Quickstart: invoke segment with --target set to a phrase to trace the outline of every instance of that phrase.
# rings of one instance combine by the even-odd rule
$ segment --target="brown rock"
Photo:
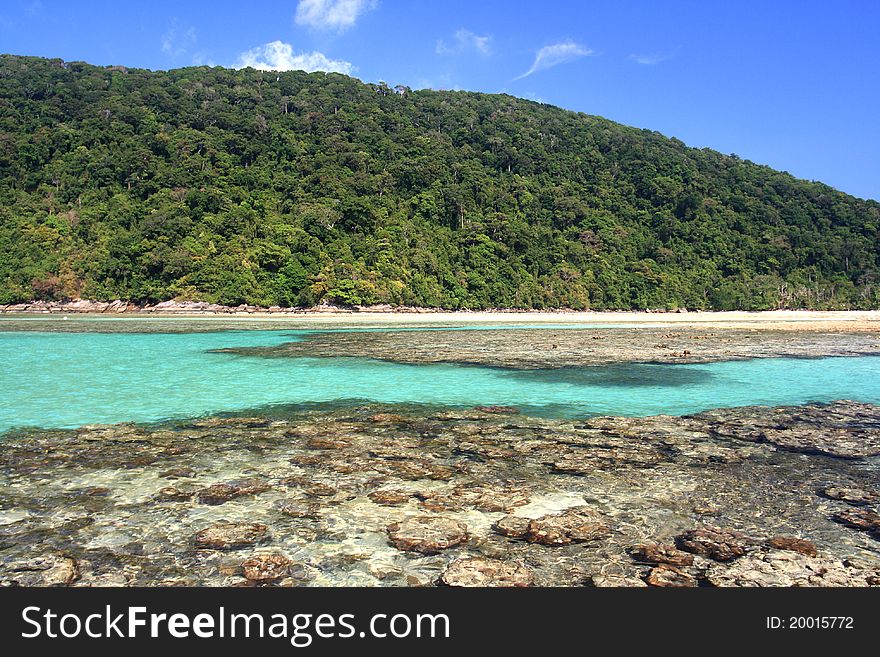
[[[525,518],[509,515],[500,519],[495,525],[495,531],[504,536],[521,539],[526,537],[528,533],[530,520]]]
[[[295,518],[309,518],[313,519],[319,517],[320,505],[313,502],[307,502],[296,499],[290,500],[283,500],[277,503],[276,508],[283,514]]]
[[[157,499],[164,501],[186,501],[191,499],[197,491],[193,490],[182,489],[174,486],[167,486],[159,490],[157,494]]]
[[[589,582],[593,587],[610,588],[643,588],[648,586],[643,580],[633,577],[613,575],[596,574],[591,576]]]
[[[692,576],[676,567],[665,564],[660,564],[653,568],[645,579],[649,585],[657,587],[697,587],[697,580]]]
[[[466,557],[457,559],[450,564],[441,576],[441,582],[449,586],[462,587],[524,587],[532,585],[533,579],[531,571],[525,566],[518,563],[480,557]]]
[[[253,545],[267,540],[270,536],[268,528],[265,524],[221,521],[198,532],[195,537],[195,543],[197,547],[221,550],[235,549]]]
[[[852,568],[833,558],[827,557],[814,557],[786,550],[774,550],[766,551],[758,550],[727,564],[713,564],[706,573],[706,580],[714,586],[725,587],[793,587],[816,586],[866,586],[869,574],[862,570]]]
[[[731,530],[712,527],[706,527],[688,531],[676,537],[676,544],[679,549],[699,555],[708,557],[714,560],[724,562],[743,556],[749,548],[757,544],[755,540],[739,532]]]
[[[272,486],[264,482],[253,480],[240,483],[219,483],[213,484],[205,488],[198,492],[198,498],[201,503],[212,505],[218,505],[241,496],[254,495],[269,490]]]
[[[597,511],[584,506],[571,508],[559,514],[544,516],[530,521],[525,538],[528,542],[551,546],[566,545],[575,542],[589,542],[601,539],[609,535],[611,530]]]
[[[401,522],[391,523],[386,530],[390,541],[398,550],[412,551],[427,554],[433,554],[465,542],[468,538],[468,530],[466,525],[453,519],[441,516],[422,516],[409,518]]]
[[[69,586],[80,579],[80,569],[76,560],[69,557],[49,554],[3,565],[0,569],[0,586],[43,587],[54,587]]]
[[[267,582],[277,580],[287,576],[290,572],[292,561],[286,557],[280,554],[258,554],[249,558],[242,563],[242,568],[245,578],[251,581],[262,582]]]
[[[530,497],[526,490],[512,486],[472,485],[460,485],[453,489],[451,498],[458,501],[460,505],[466,507],[471,506],[481,511],[490,512],[504,512],[508,513],[518,507],[528,504]]]
[[[830,499],[846,502],[847,504],[859,506],[877,504],[880,500],[880,495],[872,492],[857,488],[837,487],[828,487],[819,492],[824,496]]]
[[[867,532],[873,537],[880,540],[880,514],[872,510],[857,508],[853,508],[840,511],[834,514],[832,519],[851,528]]]
[[[405,504],[411,499],[412,495],[406,491],[390,489],[379,489],[369,493],[368,498],[376,504],[388,506],[397,506]]]
[[[689,566],[693,564],[694,558],[692,554],[679,550],[672,546],[668,546],[654,543],[636,545],[631,551],[632,556],[636,561],[659,564],[666,564],[676,566]]]
[[[814,557],[818,555],[818,550],[815,544],[808,540],[794,537],[780,536],[768,539],[767,544],[769,547],[781,550],[787,550]]]
[[[306,495],[318,497],[330,497],[337,494],[338,490],[332,486],[319,482],[315,482],[305,487],[303,491]]]
[[[484,406],[478,406],[474,407],[474,410],[480,412],[490,414],[500,414],[515,415],[520,413],[519,409],[511,406],[493,405],[488,405]]]

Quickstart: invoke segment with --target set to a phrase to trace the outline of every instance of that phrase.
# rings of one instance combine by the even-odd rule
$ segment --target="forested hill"
[[[160,72],[0,55],[0,304],[35,299],[83,298],[148,302],[179,298],[231,304],[289,305],[386,303],[454,308],[514,307],[763,309],[780,307],[863,308],[880,306],[879,205],[711,150],[695,150],[657,133],[504,95],[412,90],[369,84],[338,74],[192,68]]]

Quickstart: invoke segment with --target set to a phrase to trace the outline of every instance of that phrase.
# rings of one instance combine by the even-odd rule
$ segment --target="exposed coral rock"
[[[526,518],[508,515],[496,522],[494,528],[501,535],[513,538],[525,538],[529,530],[530,519]]]
[[[631,554],[634,559],[641,562],[660,564],[666,564],[674,566],[691,566],[694,562],[694,558],[692,554],[679,550],[672,546],[663,545],[655,543],[649,543],[636,546],[631,549]]]
[[[221,521],[202,530],[197,533],[194,540],[197,547],[224,550],[234,549],[254,545],[268,539],[270,534],[267,526],[261,523],[249,523]]]
[[[843,510],[836,513],[832,517],[832,519],[854,529],[856,529],[867,532],[874,538],[880,540],[880,514],[872,510],[857,508]]]
[[[288,500],[281,500],[275,505],[281,513],[290,517],[297,518],[317,518],[320,513],[320,504],[313,502],[308,502],[298,499],[292,499]]]
[[[80,579],[80,570],[77,561],[68,557],[50,554],[36,557],[25,560],[0,565],[0,586],[48,587],[69,586]]]
[[[645,581],[651,586],[662,587],[697,587],[697,580],[691,575],[674,566],[666,564],[659,564],[653,568],[647,576]]]
[[[479,557],[465,557],[453,561],[441,575],[441,582],[449,586],[464,587],[523,587],[532,585],[533,579],[531,571],[525,566],[518,563]]]
[[[259,582],[268,582],[280,579],[290,574],[290,569],[293,562],[286,557],[280,554],[256,554],[245,560],[242,564],[243,573],[246,579]]]
[[[268,490],[272,487],[265,482],[257,481],[249,481],[240,483],[217,483],[207,487],[198,492],[198,498],[201,503],[212,505],[218,505],[241,496],[254,495]]]
[[[369,499],[375,503],[380,505],[393,506],[397,506],[405,504],[412,498],[412,494],[406,491],[394,489],[381,489],[370,492],[368,495]]]
[[[860,506],[877,504],[880,500],[880,494],[858,488],[853,488],[832,486],[821,490],[820,493],[827,498],[845,502],[848,504]]]
[[[797,407],[782,407],[771,409],[764,407],[743,407],[710,411],[692,416],[709,422],[709,429],[715,435],[754,442],[766,442],[785,449],[810,454],[819,454],[852,459],[880,455],[880,425],[876,420],[876,406],[852,401],[839,401],[831,404],[813,404]]]
[[[337,494],[338,490],[332,486],[319,482],[314,482],[304,487],[303,490],[304,494],[315,497],[330,497]]]
[[[511,512],[516,508],[526,504],[530,501],[529,493],[520,487],[512,486],[500,486],[480,484],[458,485],[449,492],[442,491],[424,494],[420,494],[421,506],[426,509],[436,511],[472,508],[487,512]]]
[[[867,586],[867,577],[865,572],[847,566],[838,560],[828,557],[816,557],[786,550],[755,551],[729,564],[713,564],[706,573],[706,579],[714,586],[760,587],[831,586]]]
[[[669,329],[644,326],[635,331],[628,329],[603,328],[599,337],[593,329],[569,328],[563,331],[539,331],[511,328],[504,331],[389,331],[343,334],[317,334],[306,340],[276,346],[232,348],[225,351],[258,356],[362,357],[414,364],[445,362],[525,369],[540,369],[620,363],[696,363],[745,358],[877,354],[876,341],[871,333],[833,333],[826,331],[773,331],[726,328],[722,333],[710,328],[689,327],[686,331],[670,333]]]
[[[433,554],[465,542],[469,536],[467,527],[464,523],[442,516],[421,516],[409,518],[400,522],[393,523],[387,527],[387,534],[392,545],[400,550],[411,551],[427,554]]]
[[[528,542],[551,546],[557,546],[575,543],[596,541],[608,536],[611,531],[601,514],[588,507],[581,506],[571,508],[559,514],[545,516],[529,521],[525,538]]]
[[[706,527],[688,531],[676,537],[676,545],[682,550],[723,562],[730,561],[744,555],[753,546],[759,542],[735,530]]]
[[[607,445],[595,446],[590,449],[579,449],[570,451],[560,458],[552,461],[551,466],[554,472],[565,474],[588,475],[597,471],[626,466],[635,467],[652,467],[663,460],[662,454],[658,451],[644,445],[630,445],[624,446],[613,446]]]
[[[780,536],[770,538],[767,542],[767,545],[772,548],[782,550],[787,550],[814,557],[818,555],[818,550],[815,544],[808,540],[794,537]]]
[[[11,578],[8,564],[31,561],[33,555],[62,554],[76,562],[81,574],[76,586],[213,585],[260,585],[243,577],[242,561],[253,552],[245,546],[269,541],[269,530],[242,532],[239,539],[225,524],[273,526],[274,548],[297,560],[289,575],[264,582],[287,586],[305,577],[321,585],[377,585],[434,584],[451,559],[422,535],[414,538],[432,556],[414,551],[405,555],[386,545],[388,524],[406,517],[417,504],[427,516],[465,523],[469,539],[451,546],[454,556],[527,564],[538,584],[552,586],[642,583],[656,564],[670,565],[703,583],[713,555],[729,564],[770,551],[810,557],[812,548],[804,538],[821,537],[821,552],[812,558],[838,560],[860,573],[852,582],[880,582],[880,564],[870,560],[875,507],[868,500],[877,487],[873,463],[795,453],[768,443],[712,433],[722,414],[745,434],[790,424],[800,412],[818,427],[844,428],[854,411],[849,404],[776,409],[751,408],[746,415],[728,412],[696,417],[554,419],[456,409],[425,409],[368,404],[349,408],[296,410],[291,416],[213,417],[144,426],[126,424],[65,430],[17,430],[4,435],[0,459],[0,578],[11,584],[16,577],[39,583],[43,575],[23,570]],[[592,469],[579,476],[553,476],[546,465],[575,452]],[[716,514],[727,530],[689,524],[697,508]],[[864,408],[854,420],[865,432],[880,424],[880,407]],[[224,483],[217,492],[227,506],[203,506],[194,494]],[[343,449],[308,449],[312,438],[346,443]],[[633,466],[639,450],[659,459],[655,467]],[[573,520],[572,504],[607,511]],[[445,546],[462,538],[458,529],[442,536]],[[390,408],[401,411],[395,418],[372,419]],[[857,554],[867,562],[857,568],[845,560]],[[829,523],[829,516],[844,509],[854,512]],[[668,544],[670,532],[681,535],[675,548]],[[654,577],[658,582],[672,574],[660,570]],[[221,517],[233,522],[208,528]],[[829,481],[848,492],[829,491]],[[207,528],[200,543],[192,535]],[[255,495],[272,483],[274,490]]]
[[[608,588],[643,588],[648,586],[643,580],[633,577],[614,575],[595,574],[591,576],[588,583],[595,587]]]
[[[159,490],[157,494],[157,499],[164,501],[188,501],[195,495],[197,491],[195,488],[191,488],[172,486],[167,486]]]

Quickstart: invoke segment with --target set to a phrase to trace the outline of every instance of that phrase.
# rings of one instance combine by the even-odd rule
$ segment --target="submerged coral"
[[[65,430],[31,430],[6,435],[0,458],[0,584],[25,586],[180,585],[626,585],[685,586],[806,585],[871,585],[880,582],[876,486],[880,448],[880,407],[841,401],[835,404],[780,408],[754,407],[711,412],[689,417],[605,417],[574,421],[544,419],[486,408],[467,411],[380,406],[294,412],[288,417],[217,417],[147,426],[126,424]],[[828,441],[845,427],[848,439]]]

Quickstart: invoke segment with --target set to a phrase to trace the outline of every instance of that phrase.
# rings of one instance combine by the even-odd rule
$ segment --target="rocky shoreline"
[[[271,358],[284,357],[359,357],[409,364],[447,363],[508,368],[518,370],[554,369],[628,363],[706,363],[725,360],[790,357],[803,358],[880,355],[880,334],[876,331],[852,332],[747,329],[733,328],[721,329],[697,327],[680,328],[643,326],[635,328],[604,327],[600,329],[573,328],[537,330],[510,328],[503,331],[491,330],[389,330],[378,332],[314,332],[300,341],[267,347],[247,347],[223,349],[218,352]]]
[[[880,457],[880,406],[851,402],[793,407],[724,409],[686,417],[602,418],[562,422],[526,416],[509,407],[482,407],[467,411],[372,405],[353,409],[300,411],[289,417],[217,417],[147,426],[121,425],[11,432],[5,436],[0,465],[0,584],[10,586],[298,586],[302,585],[487,586],[880,586],[880,491],[876,486]]]
[[[267,307],[244,304],[236,306],[229,306],[201,301],[177,301],[171,300],[153,304],[142,305],[118,299],[110,302],[77,299],[68,301],[35,301],[13,304],[0,305],[0,313],[55,314],[143,314],[218,315],[238,314],[242,315],[257,314],[300,315],[314,313],[352,313],[356,312],[375,313],[391,312],[408,313],[422,313],[443,312],[439,309],[384,305],[343,307],[328,304],[310,307],[283,307],[277,306]]]
[[[201,301],[169,300],[153,304],[140,304],[119,299],[107,302],[103,301],[77,299],[66,301],[32,301],[13,304],[0,304],[0,313],[53,314],[160,314],[183,315],[247,315],[260,314],[283,315],[336,314],[383,314],[390,313],[413,314],[478,313],[525,314],[549,313],[558,314],[575,314],[579,312],[568,308],[538,309],[497,308],[474,311],[464,309],[455,311],[439,308],[384,304],[344,306],[326,303],[308,307],[263,306],[248,304],[231,306]],[[686,309],[671,310],[651,309],[645,313],[688,313]]]

